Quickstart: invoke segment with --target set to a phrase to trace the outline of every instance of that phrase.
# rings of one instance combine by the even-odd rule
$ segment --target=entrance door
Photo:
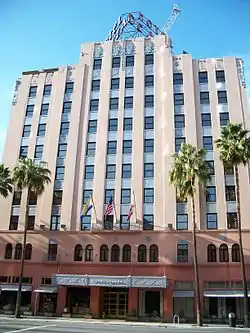
[[[120,288],[118,289],[112,288],[106,288],[104,292],[104,308],[105,316],[112,318],[125,318],[128,310],[128,290],[124,288],[124,289]]]
[[[145,315],[149,317],[156,317],[160,316],[160,291],[146,291],[145,294]]]

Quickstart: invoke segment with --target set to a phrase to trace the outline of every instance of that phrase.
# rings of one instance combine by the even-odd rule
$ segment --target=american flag
[[[107,216],[111,214],[114,208],[114,204],[113,201],[112,196],[111,194],[110,199],[106,208],[105,216]]]

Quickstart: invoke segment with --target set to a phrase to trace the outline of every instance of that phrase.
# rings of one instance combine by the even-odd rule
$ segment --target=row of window
[[[74,82],[66,82],[65,89],[65,94],[69,94],[73,93],[74,86]],[[51,94],[52,86],[50,83],[49,85],[45,85],[44,88],[43,92],[43,96],[50,96]],[[29,92],[29,98],[35,98],[37,94],[37,86],[31,86]]]
[[[215,245],[213,244],[209,244],[207,247],[207,261],[210,262],[217,262],[217,249]],[[228,246],[225,244],[221,244],[219,248],[219,262],[229,262],[229,253]],[[231,250],[231,256],[232,262],[240,262],[240,249],[238,244],[233,244]]]
[[[5,248],[5,254],[4,258],[7,259],[11,259],[20,260],[22,256],[22,248],[23,248],[22,244],[18,243],[16,244],[14,248],[13,247],[11,243],[8,243]],[[25,248],[25,254],[24,256],[25,260],[31,260],[32,254],[32,244],[28,243]]]
[[[63,105],[62,114],[67,114],[71,113],[72,102],[70,101],[66,102],[64,102]],[[43,103],[41,106],[40,112],[40,116],[46,116],[48,115],[49,107],[49,103]],[[35,105],[31,104],[32,105],[27,105],[26,110],[26,112],[25,116],[28,117],[32,117],[34,112],[34,109]]]
[[[215,72],[216,82],[222,83],[225,82],[225,74],[224,70],[216,70]],[[174,73],[173,76],[173,84],[176,85],[182,85],[183,83],[183,73]],[[208,75],[207,71],[203,71],[198,73],[198,80],[200,84],[208,83]]]
[[[153,65],[154,63],[154,55],[152,54],[147,54],[146,56],[145,54],[144,63],[146,65]],[[120,68],[121,64],[121,57],[113,57],[112,60],[112,68]],[[94,59],[93,66],[93,70],[100,70],[102,66],[102,58],[98,58],[100,59]],[[126,56],[125,61],[125,66],[128,67],[133,67],[134,65],[134,56]]]
[[[201,117],[202,127],[212,127],[211,113],[205,113],[200,115],[202,116]],[[174,122],[175,128],[184,128],[185,126],[185,115],[175,115],[174,118]],[[227,126],[227,125],[229,121],[229,113],[227,112],[221,112],[219,115],[220,122],[220,126]]]

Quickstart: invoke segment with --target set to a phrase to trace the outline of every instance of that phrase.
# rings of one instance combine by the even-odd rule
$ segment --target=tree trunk
[[[23,237],[22,252],[21,257],[20,268],[19,283],[17,295],[15,313],[15,318],[20,318],[21,314],[20,312],[21,302],[22,283],[24,270],[25,257],[26,251],[27,230],[28,224],[29,208],[30,190],[28,189],[27,199],[25,209],[25,213],[24,230]]]
[[[241,221],[241,215],[240,196],[239,175],[238,171],[238,167],[236,164],[234,167],[235,176],[236,188],[236,192],[237,212],[238,227],[239,245],[240,255],[241,267],[242,279],[244,295],[244,327],[248,328],[249,326],[248,302],[248,292],[247,285],[246,272],[244,258],[244,254],[242,238]]]
[[[197,252],[196,230],[196,221],[195,206],[194,197],[191,198],[192,208],[192,213],[193,233],[193,245],[194,265],[194,274],[195,288],[196,300],[197,314],[196,312],[197,320],[197,324],[198,326],[202,326],[202,322],[201,305],[200,289],[199,280],[198,261]]]

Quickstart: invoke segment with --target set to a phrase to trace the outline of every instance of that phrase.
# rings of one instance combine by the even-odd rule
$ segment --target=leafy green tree
[[[9,169],[10,168],[5,167],[4,164],[0,164],[0,195],[4,197],[5,199],[12,191],[12,184],[11,173]]]

